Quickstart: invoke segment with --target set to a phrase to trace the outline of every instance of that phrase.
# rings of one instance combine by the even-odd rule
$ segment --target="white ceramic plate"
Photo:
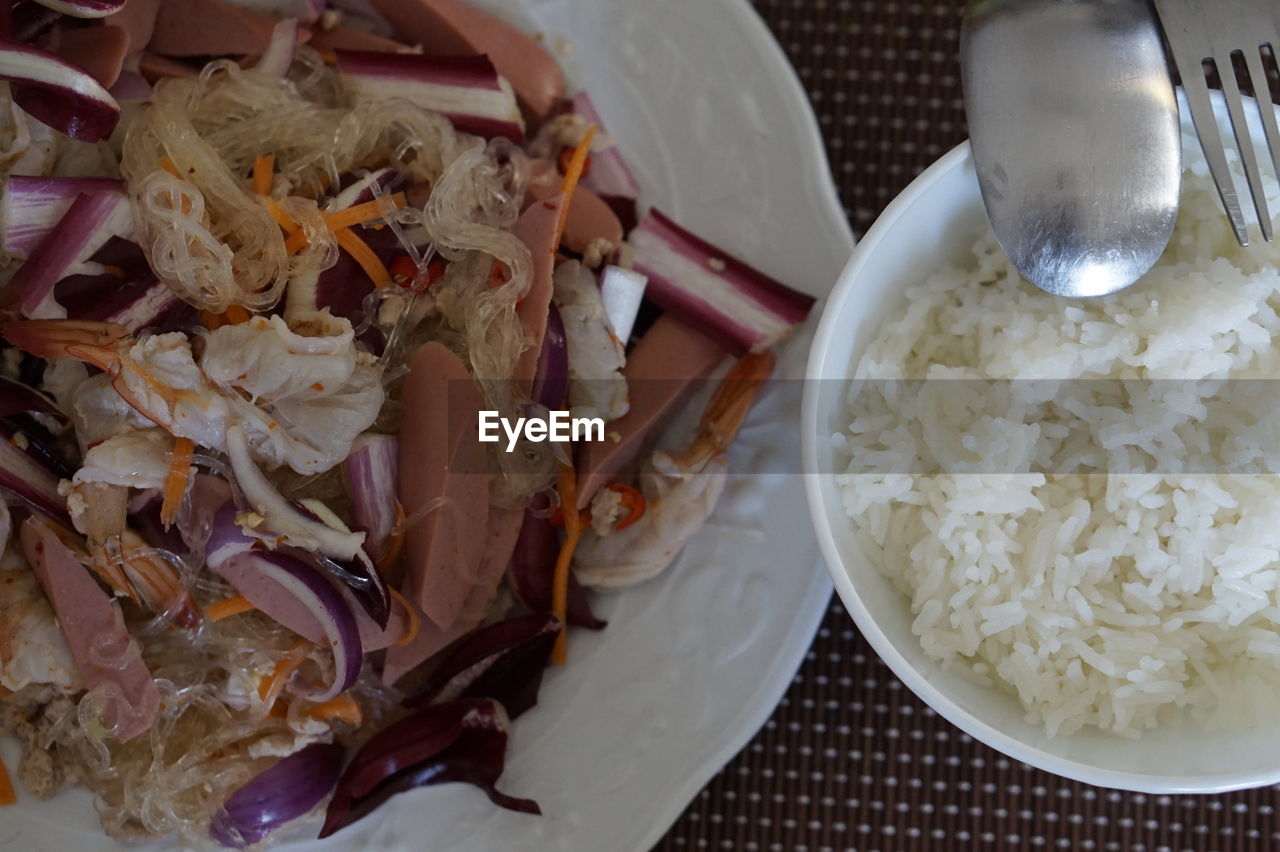
[[[611,623],[601,634],[573,633],[569,666],[547,676],[538,706],[516,722],[501,789],[540,801],[542,818],[501,811],[475,789],[457,784],[400,795],[368,819],[309,849],[520,850],[646,850],[656,843],[702,786],[751,738],[780,699],[811,640],[832,590],[808,523],[799,468],[797,397],[776,386],[762,399],[730,456],[731,469],[759,474],[733,479],[712,521],[661,579],[599,600],[597,611]],[[829,176],[824,150],[804,92],[779,47],[745,0],[490,0],[486,5],[545,35],[577,85],[588,90],[643,186],[643,197],[693,230],[802,290],[821,297],[831,288],[854,244]],[[19,806],[0,811],[0,849],[55,850],[114,848],[100,832],[88,793],[77,789],[44,804],[24,796]],[[787,346],[779,363],[789,376],[802,376],[809,333],[803,332]],[[3,755],[15,767],[16,744],[6,742]],[[313,837],[318,824],[300,827]]]

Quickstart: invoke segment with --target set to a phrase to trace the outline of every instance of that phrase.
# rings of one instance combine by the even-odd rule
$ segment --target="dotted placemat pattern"
[[[1280,791],[1270,788],[1217,796],[1152,796],[1091,787],[1038,771],[981,745],[939,717],[900,683],[867,645],[838,601],[833,600],[814,644],[779,707],[761,732],[702,792],[656,849],[664,852],[696,849],[795,852],[1000,849],[1124,850],[1128,852],[1280,849]],[[862,234],[894,196],[931,163],[966,137],[958,58],[959,27],[965,0],[755,0],[754,4],[790,58],[810,96],[826,140],[833,174],[854,229]]]

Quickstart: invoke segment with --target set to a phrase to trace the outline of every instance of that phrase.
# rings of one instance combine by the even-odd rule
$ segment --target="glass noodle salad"
[[[568,629],[601,630],[588,590],[621,588],[660,574],[711,513],[724,486],[725,453],[774,364],[771,349],[805,318],[813,300],[753,270],[652,209],[639,217],[637,185],[586,93],[568,96],[559,66],[534,37],[456,0],[163,0],[30,0],[2,4],[0,131],[2,273],[0,387],[0,726],[20,738],[23,755],[0,799],[15,802],[14,787],[44,799],[77,782],[94,793],[103,828],[113,838],[246,847],[306,814],[323,813],[322,837],[363,818],[399,792],[436,783],[476,784],[499,806],[537,814],[537,803],[498,790],[510,721],[534,705],[545,668],[571,660]],[[476,424],[482,410],[513,420],[563,410],[606,423],[604,441],[482,443]],[[665,423],[708,377],[718,382],[692,438],[678,450],[652,448]]]

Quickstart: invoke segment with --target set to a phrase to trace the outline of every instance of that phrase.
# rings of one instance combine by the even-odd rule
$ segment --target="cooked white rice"
[[[1096,427],[1086,469],[1111,470],[1135,453],[1158,471],[1195,454],[1214,471],[1280,451],[1275,422],[1214,423],[1194,397],[1213,395],[1212,379],[1280,376],[1280,247],[1260,243],[1244,251],[1236,245],[1194,142],[1190,140],[1180,219],[1170,247],[1152,273],[1128,291],[1100,300],[1064,300],[1044,294],[1018,277],[989,231],[981,235],[966,261],[909,290],[907,308],[882,328],[857,369],[867,379],[960,377],[997,379],[1110,378],[1198,380],[1134,384],[1130,400],[1119,400],[1105,385],[1071,384],[1070,401],[1033,399],[976,425],[962,400],[963,386],[950,387],[946,403],[882,393],[872,416],[851,391],[850,429],[832,438],[854,472],[874,467],[879,473],[840,474],[844,502],[866,552],[910,599],[923,650],[946,667],[1012,692],[1050,735],[1064,735],[1088,725],[1126,736],[1188,716],[1208,728],[1273,718],[1280,695],[1280,477],[1272,475],[1075,475],[1026,473],[910,475],[922,460],[982,458],[986,470],[1044,470],[1043,460],[1064,457],[1062,429],[1052,426],[1066,410]],[[1280,190],[1269,180],[1271,210],[1280,209]],[[961,447],[953,436],[968,432],[975,443]]]

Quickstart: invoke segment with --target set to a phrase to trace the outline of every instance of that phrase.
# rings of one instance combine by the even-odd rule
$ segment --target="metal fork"
[[[1262,186],[1261,172],[1235,72],[1235,57],[1242,57],[1255,94],[1273,167],[1280,179],[1280,133],[1263,60],[1263,48],[1270,47],[1275,55],[1280,53],[1280,4],[1275,0],[1152,0],[1184,88],[1193,124],[1202,146],[1212,176],[1240,245],[1249,245],[1245,217],[1227,161],[1224,146],[1211,101],[1206,76],[1206,64],[1210,62],[1216,67],[1227,105],[1237,149],[1245,171],[1263,238],[1269,242],[1274,238],[1272,220]]]

